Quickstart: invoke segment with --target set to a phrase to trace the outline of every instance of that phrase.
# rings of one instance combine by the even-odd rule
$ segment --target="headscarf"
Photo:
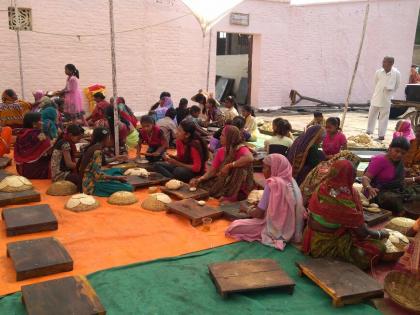
[[[268,205],[264,219],[256,219],[237,220],[229,226],[226,235],[248,241],[260,241],[264,244],[282,250],[284,249],[286,242],[291,240],[296,234],[300,235],[294,239],[300,241],[303,224],[304,209],[302,205],[302,199],[297,185],[292,176],[292,168],[287,158],[279,154],[271,154],[264,159],[263,163],[270,166],[271,170],[271,176],[267,181],[267,185],[270,190]],[[289,189],[291,184],[294,189]]]
[[[398,130],[393,134],[393,138],[402,137],[406,138],[409,142],[414,139],[415,139],[415,135],[413,131],[411,121],[407,120],[403,120],[400,124]]]
[[[170,97],[164,97],[163,101],[163,105],[161,107],[160,105],[156,108],[155,113],[156,117],[156,121],[157,121],[165,117],[166,112],[169,108],[173,107],[173,103]]]
[[[230,125],[228,125],[223,128],[222,134],[226,137],[225,152],[225,156],[224,165],[232,162],[235,158],[235,154],[237,150],[244,146],[245,146],[244,141],[242,135],[240,131],[237,127]]]
[[[37,90],[32,92],[34,99],[35,103],[39,103],[41,99],[45,94],[42,90]]]
[[[351,162],[344,160],[339,160],[334,162],[326,179],[313,194],[309,203],[309,210],[313,213],[321,216],[330,223],[342,225],[345,228],[358,228],[364,224],[363,208],[360,200],[359,193],[352,187],[356,176],[356,172]]]
[[[53,107],[48,107],[46,108],[45,108],[41,111],[43,132],[51,139],[57,138],[57,128],[56,124],[57,118],[57,110]]]
[[[293,173],[293,177],[296,178],[304,166],[305,164],[308,153],[311,148],[319,139],[323,133],[323,129],[320,125],[316,125],[308,128],[305,133],[304,133],[295,140],[291,146],[288,151],[287,157],[292,166]]]
[[[18,102],[18,99],[16,94],[14,92],[14,97],[9,96],[7,92],[7,90],[5,90],[2,94],[2,103],[7,104],[13,104]]]

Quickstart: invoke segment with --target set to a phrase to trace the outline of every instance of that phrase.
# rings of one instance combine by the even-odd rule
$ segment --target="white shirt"
[[[398,88],[400,84],[400,72],[396,68],[392,67],[391,72],[390,70],[387,74],[384,69],[377,70],[375,76],[375,87],[373,95],[371,101],[371,105],[377,107],[385,107],[391,105],[391,100],[395,92]]]
[[[224,113],[225,117],[225,120],[228,121],[232,121],[235,117],[239,116],[239,114],[237,110],[236,111],[235,107],[232,107],[228,109],[225,109]]]

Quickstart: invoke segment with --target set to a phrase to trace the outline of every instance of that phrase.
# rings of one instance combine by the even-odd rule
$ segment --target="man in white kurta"
[[[397,69],[393,67],[394,63],[394,57],[385,57],[383,61],[383,68],[376,71],[375,78],[375,87],[370,106],[368,121],[367,134],[373,134],[376,124],[376,120],[379,120],[378,131],[379,140],[384,140],[388,124],[391,105],[391,100],[400,83],[400,73]]]

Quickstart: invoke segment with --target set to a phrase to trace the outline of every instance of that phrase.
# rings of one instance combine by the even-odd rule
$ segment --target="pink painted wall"
[[[275,107],[288,104],[288,92],[293,88],[306,95],[341,103],[345,98],[360,38],[365,2],[297,7],[276,1],[247,0],[233,11],[250,14],[250,27],[230,26],[228,16],[216,25],[212,34],[213,38],[210,86],[214,86],[216,31],[237,32],[255,34],[252,97],[253,105],[260,107]],[[125,96],[129,104],[137,111],[145,111],[155,101],[162,90],[170,90],[176,103],[180,97],[189,97],[206,84],[208,37],[203,38],[197,22],[192,16],[186,16],[169,23],[138,31],[117,34],[116,47],[119,94]],[[61,89],[65,82],[63,68],[66,63],[74,63],[80,70],[82,88],[98,82],[111,87],[111,75],[109,35],[76,38],[48,35],[32,32],[21,32],[26,98],[30,98],[30,91],[37,89],[52,90]],[[380,66],[383,55],[393,55],[402,74],[403,82],[407,81],[412,56],[414,37],[420,0],[377,0],[372,2],[368,31],[353,95],[353,102],[364,102],[370,98],[374,71]],[[18,0],[18,6],[32,8],[34,31],[71,34],[88,34],[107,33],[109,28],[108,9],[104,0],[83,1],[79,0]],[[188,9],[178,0],[115,0],[116,24],[117,31],[155,24],[188,14]],[[17,59],[16,34],[8,29],[6,10],[10,0],[0,0],[0,27],[2,71],[0,78],[0,90],[11,87],[20,92],[19,73]],[[403,86],[399,92],[399,97],[403,97]]]

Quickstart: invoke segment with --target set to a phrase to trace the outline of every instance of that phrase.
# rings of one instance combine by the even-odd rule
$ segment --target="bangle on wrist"
[[[416,178],[414,177],[412,177],[413,184],[414,183],[416,182]]]
[[[377,233],[378,235],[378,239],[381,239],[381,233],[378,229]]]

